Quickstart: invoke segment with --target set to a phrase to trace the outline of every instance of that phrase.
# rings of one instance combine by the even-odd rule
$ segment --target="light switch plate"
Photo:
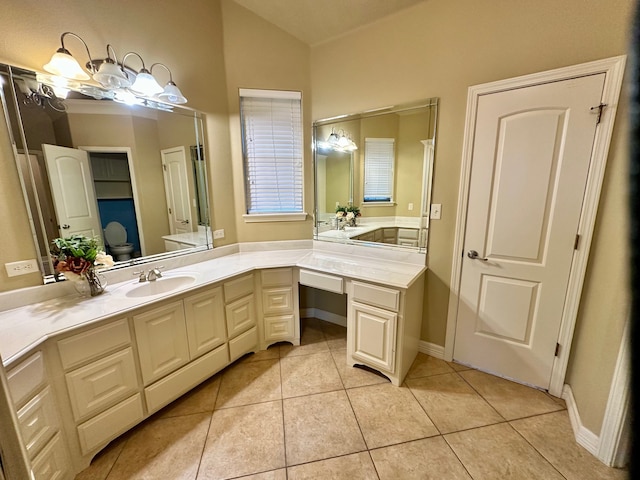
[[[441,214],[442,206],[441,204],[432,204],[431,207],[430,218],[434,220],[438,220],[441,218]]]
[[[20,261],[8,263],[5,264],[6,271],[8,276],[11,277],[33,273],[39,272],[38,265],[35,259],[30,259],[28,260]]]
[[[214,230],[213,233],[213,238],[216,239],[222,239],[226,236],[225,235],[224,229],[220,229],[218,230]]]

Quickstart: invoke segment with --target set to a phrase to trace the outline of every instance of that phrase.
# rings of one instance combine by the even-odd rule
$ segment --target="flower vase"
[[[74,285],[79,294],[84,297],[92,296],[93,297],[102,294],[106,287],[107,281],[104,275],[98,273],[92,268],[91,268],[81,274],[81,278],[74,282]]]

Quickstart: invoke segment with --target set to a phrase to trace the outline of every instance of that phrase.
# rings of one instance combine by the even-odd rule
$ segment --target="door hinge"
[[[560,349],[560,345],[561,344],[557,343],[555,349],[554,357],[555,356],[556,358],[559,354]]]
[[[169,208],[168,209],[169,214],[172,214],[172,210],[173,209]]]
[[[167,167],[166,169],[166,164],[162,164],[163,169],[166,173]]]
[[[577,250],[579,245],[580,238],[580,234],[576,234],[574,242],[574,250]]]
[[[590,110],[593,111],[597,110],[597,118],[596,125],[597,125],[601,122],[601,118],[603,113],[604,108],[608,106],[608,105],[601,102],[598,106],[592,107],[591,106]]]

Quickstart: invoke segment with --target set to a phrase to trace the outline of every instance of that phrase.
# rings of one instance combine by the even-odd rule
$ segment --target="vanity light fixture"
[[[165,86],[163,92],[159,93],[157,96],[160,100],[164,100],[174,104],[182,104],[187,103],[187,100],[179,89],[173,81],[171,72],[169,68],[165,65],[161,63],[155,63],[149,68],[152,73],[155,66],[160,66],[166,69],[169,74],[169,81]]]
[[[91,78],[100,84],[101,88],[88,84],[84,85],[101,91],[105,94],[92,95],[97,98],[115,98],[119,101],[130,104],[139,104],[151,98],[164,102],[176,104],[184,104],[188,101],[172,80],[172,73],[166,65],[159,63],[154,64],[147,71],[143,58],[137,53],[132,51],[124,55],[121,64],[118,60],[114,49],[111,44],[107,44],[107,57],[103,59],[93,59],[86,42],[78,35],[72,32],[64,32],[60,37],[61,46],[43,68],[52,75],[53,82],[48,82],[52,87],[63,88],[62,81],[85,81]],[[84,70],[65,46],[64,41],[66,36],[71,36],[81,41],[85,48],[89,59]],[[159,84],[150,71],[156,65],[164,67],[169,73],[169,81],[164,88]],[[138,56],[142,64],[142,68],[137,72],[124,64],[130,55]],[[156,106],[160,103],[151,102]],[[61,96],[64,91],[60,90]]]
[[[343,130],[340,130],[337,134],[333,129],[326,142],[328,147],[338,151],[354,151],[358,148],[351,138],[350,135]]]

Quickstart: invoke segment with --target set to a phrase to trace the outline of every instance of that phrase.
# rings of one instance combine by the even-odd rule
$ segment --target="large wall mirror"
[[[24,196],[31,219],[31,225],[45,281],[56,278],[49,252],[51,239],[76,233],[98,238],[120,266],[212,247],[210,227],[206,162],[204,156],[203,114],[190,109],[148,101],[143,104],[125,104],[103,97],[104,91],[89,85],[79,85],[61,99],[50,79],[34,72],[0,64],[2,105],[22,183]]]
[[[392,246],[426,252],[429,227],[429,216],[438,106],[438,98],[431,98],[420,102],[352,115],[347,115],[314,122],[315,202],[315,220],[314,239],[334,242]]]

